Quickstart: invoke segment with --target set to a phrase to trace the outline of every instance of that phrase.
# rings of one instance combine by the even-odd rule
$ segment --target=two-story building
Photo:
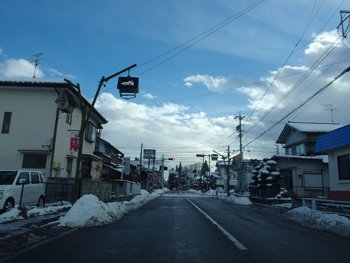
[[[337,123],[298,122],[288,122],[285,126],[276,142],[278,144],[282,144],[286,153],[274,155],[271,159],[277,162],[276,168],[280,169],[280,171],[283,177],[281,184],[282,187],[293,193],[297,197],[326,198],[329,190],[328,155],[315,155],[314,151],[317,137],[342,126]]]
[[[93,109],[86,128],[84,138],[79,138],[78,134],[81,126],[82,112],[82,107],[86,107],[87,110],[91,109],[91,104],[86,98],[82,97],[82,106],[80,105],[79,92],[62,79],[18,79],[0,78],[0,123],[2,127],[0,137],[0,144],[2,149],[0,153],[0,169],[31,169],[42,170],[46,177],[74,177],[77,163],[77,154],[79,142],[83,141],[82,178],[100,178],[102,171],[102,158],[94,154],[97,148],[97,143],[102,126],[108,122],[97,110]]]

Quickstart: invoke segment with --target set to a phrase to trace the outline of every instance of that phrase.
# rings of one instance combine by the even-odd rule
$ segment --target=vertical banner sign
[[[239,154],[233,158],[233,163],[232,161],[233,169],[233,170],[237,170],[242,168],[243,157],[243,153],[241,153]]]
[[[130,157],[126,157],[125,160],[125,173],[126,175],[130,175]]]
[[[73,132],[71,132],[70,150],[71,151],[77,152],[79,148],[79,141],[80,141],[79,137],[79,133]]]

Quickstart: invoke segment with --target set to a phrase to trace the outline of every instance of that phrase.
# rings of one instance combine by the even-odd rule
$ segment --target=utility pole
[[[242,146],[242,139],[243,135],[242,132],[242,120],[245,119],[245,116],[243,116],[242,117],[241,112],[239,112],[239,116],[234,116],[236,117],[234,118],[239,120],[239,124],[236,128],[236,129],[239,133],[240,145],[240,153],[244,152],[243,151]]]
[[[230,146],[228,146],[228,157],[227,172],[227,196],[230,196],[230,180],[229,175],[230,159]]]
[[[143,143],[141,143],[140,159],[140,167],[139,171],[140,173],[140,179],[141,181],[141,177],[142,165],[142,155],[143,147]]]

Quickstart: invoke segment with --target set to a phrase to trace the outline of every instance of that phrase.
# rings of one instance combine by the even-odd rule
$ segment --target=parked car
[[[23,206],[32,205],[44,206],[45,202],[45,183],[43,174],[41,171],[25,170],[0,170],[0,210],[5,212],[10,210],[16,205],[21,203]],[[20,199],[22,194],[22,200]]]
[[[174,187],[173,186],[172,191],[177,191],[177,189],[178,188]]]

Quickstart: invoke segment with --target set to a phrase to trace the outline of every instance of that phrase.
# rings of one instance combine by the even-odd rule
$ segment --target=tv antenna
[[[320,106],[324,106],[328,108],[323,110],[326,111],[331,111],[331,122],[335,122],[333,120],[333,112],[336,111],[336,112],[339,111],[339,108],[333,108],[333,105],[331,104],[324,104],[326,105],[322,105]]]
[[[33,61],[35,64],[35,66],[33,78],[35,78],[36,70],[37,67],[42,59],[41,56],[44,54],[42,53],[38,53],[34,55],[32,55],[36,57],[35,61]]]

